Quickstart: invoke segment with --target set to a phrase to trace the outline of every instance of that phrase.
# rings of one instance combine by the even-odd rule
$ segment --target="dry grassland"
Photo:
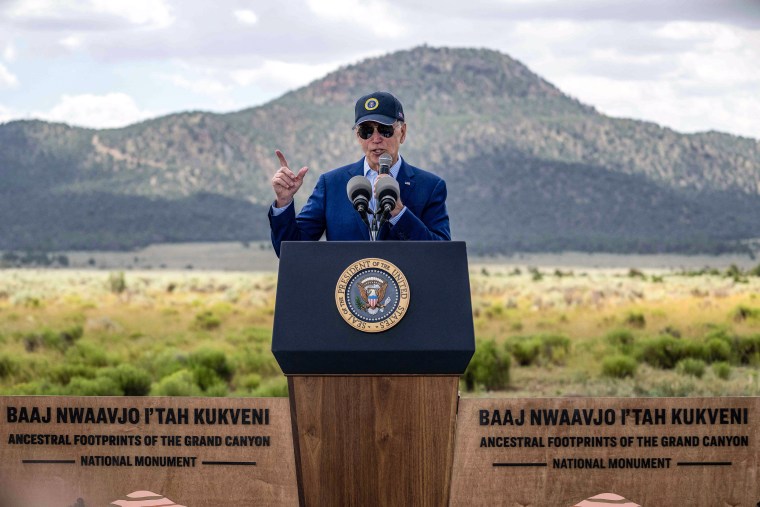
[[[517,270],[510,266],[484,265],[471,267],[471,287],[476,335],[480,343],[491,342],[496,361],[485,368],[504,370],[495,386],[477,379],[471,384],[477,396],[490,387],[507,396],[680,396],[760,395],[760,276],[732,278],[721,275],[686,276],[671,272],[586,269],[574,272]],[[130,394],[236,396],[284,395],[287,387],[269,350],[276,280],[272,272],[117,272],[59,270],[0,270],[0,394]],[[652,343],[664,335],[663,347],[687,347],[677,366],[658,364],[660,350]]]

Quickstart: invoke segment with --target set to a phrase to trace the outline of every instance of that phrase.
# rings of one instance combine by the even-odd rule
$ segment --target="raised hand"
[[[291,203],[295,194],[300,188],[303,182],[303,178],[308,171],[308,167],[302,167],[296,175],[289,167],[288,163],[284,155],[280,150],[276,150],[275,153],[279,160],[281,166],[272,179],[272,186],[276,196],[276,208],[284,207]]]

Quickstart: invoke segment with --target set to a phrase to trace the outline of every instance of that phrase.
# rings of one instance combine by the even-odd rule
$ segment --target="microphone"
[[[368,225],[368,220],[366,215],[369,207],[369,203],[372,193],[372,186],[365,176],[361,175],[358,175],[351,178],[347,185],[347,195],[353,206],[356,211],[359,212],[362,219]]]
[[[347,185],[347,194],[349,199],[356,210],[360,212],[366,212],[368,208],[372,192],[372,186],[365,176],[357,175],[350,179]]]
[[[390,168],[392,164],[392,159],[391,155],[386,152],[379,157],[379,174],[390,174]]]
[[[395,207],[399,194],[399,186],[397,182],[394,178],[378,178],[375,187],[379,205],[379,209],[383,212],[385,219]],[[379,157],[379,174],[390,174],[390,167],[392,163],[392,158],[390,154],[386,152]]]
[[[396,203],[399,197],[400,190],[398,182],[392,177],[386,178],[378,178],[375,187],[380,210],[382,210],[384,216],[388,216],[392,210],[396,207]]]

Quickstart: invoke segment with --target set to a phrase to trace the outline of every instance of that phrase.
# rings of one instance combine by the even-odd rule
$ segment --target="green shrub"
[[[211,397],[225,397],[229,395],[229,390],[227,385],[223,383],[218,383],[211,386],[204,392],[204,396]]]
[[[253,391],[259,387],[262,382],[262,378],[260,374],[254,373],[250,373],[237,378],[235,383],[237,387],[243,389],[247,391]]]
[[[206,330],[213,330],[219,328],[221,324],[221,318],[215,314],[210,310],[204,310],[195,316],[194,326],[199,329]]]
[[[614,378],[634,377],[638,364],[634,358],[626,355],[615,355],[604,358],[602,364],[602,371],[603,375]]]
[[[676,364],[676,371],[681,374],[694,376],[701,379],[704,374],[706,367],[706,363],[702,359],[692,358],[691,357],[683,359]]]
[[[109,274],[108,280],[107,284],[109,289],[112,293],[119,294],[123,293],[127,289],[124,272],[113,272]]]
[[[705,359],[709,362],[728,361],[731,357],[731,347],[729,343],[719,338],[710,338],[705,345]]]
[[[0,393],[7,395],[42,396],[57,395],[68,394],[62,386],[52,383],[46,379],[42,379],[30,382],[17,384],[4,389],[0,389]]]
[[[472,391],[477,387],[482,387],[488,390],[498,390],[506,388],[509,384],[510,360],[506,353],[492,340],[486,340],[477,342],[475,352],[463,376],[467,390]]]
[[[735,282],[742,283],[746,283],[747,281],[741,268],[732,263],[727,269],[725,273],[725,277],[732,278]]]
[[[502,317],[504,313],[504,306],[498,302],[494,302],[487,307],[484,311],[486,318],[491,319]]]
[[[233,369],[228,360],[224,351],[218,349],[203,347],[191,353],[188,358],[188,364],[194,367],[206,368],[212,371],[220,378],[224,380],[228,380],[232,378]]]
[[[63,340],[61,334],[51,330],[44,330],[38,337],[39,342],[46,349],[63,351],[67,348],[67,344]]]
[[[62,342],[68,345],[72,345],[83,336],[84,332],[83,325],[77,324],[63,330],[58,333]]]
[[[203,394],[201,390],[194,381],[193,372],[184,369],[175,372],[168,376],[163,378],[157,383],[152,386],[151,391],[151,395],[158,396],[185,397],[183,396],[200,396]]]
[[[145,396],[149,394],[152,382],[150,374],[144,370],[140,369],[129,364],[122,364],[118,366],[101,370],[98,374],[99,377],[105,377],[114,381],[126,396]]]
[[[220,384],[224,384],[224,380],[213,370],[204,366],[196,365],[192,365],[191,370],[193,375],[193,379],[195,383],[201,390],[205,392],[212,387]]]
[[[718,339],[727,343],[730,345],[735,341],[733,336],[730,335],[728,330],[722,327],[717,327],[710,330],[704,337],[705,341],[709,341],[713,339]]]
[[[244,330],[244,336],[247,341],[251,341],[259,343],[270,344],[272,337],[272,329],[269,327],[252,327]]]
[[[38,334],[34,333],[25,335],[20,339],[23,341],[26,352],[32,353],[36,351],[42,344],[42,337]]]
[[[753,320],[760,319],[760,308],[755,308],[743,305],[738,305],[732,313],[733,319],[734,321],[739,322],[747,320]]]
[[[736,338],[735,349],[738,360],[740,364],[760,364],[760,333],[748,336],[741,336]]]
[[[59,331],[48,329],[44,329],[40,331],[26,334],[21,336],[26,352],[33,352],[41,347],[50,350],[64,351],[83,335],[83,331],[81,326],[73,326],[73,327]]]
[[[629,326],[634,328],[641,329],[646,326],[646,320],[644,315],[640,312],[629,312],[625,318],[625,323]]]
[[[4,354],[0,351],[0,385],[4,376],[9,383],[21,383],[30,382],[36,380],[50,380],[47,375],[50,370],[50,361],[45,356],[36,357],[23,354],[19,355],[10,353]]]
[[[170,375],[175,372],[187,367],[188,359],[187,354],[177,349],[163,349],[157,348],[154,350],[146,350],[143,354],[139,362],[143,369],[152,373],[156,378],[160,379]]]
[[[100,348],[92,344],[81,342],[77,342],[76,344],[66,350],[65,355],[65,360],[71,364],[81,364],[102,367],[108,365],[108,358],[105,352]]]
[[[617,349],[624,354],[629,354],[633,352],[634,342],[635,339],[633,334],[630,330],[624,329],[617,330],[613,330],[606,335],[606,339],[609,344]]]
[[[538,336],[542,346],[542,356],[548,361],[555,364],[562,364],[569,352],[570,348],[570,339],[563,335],[546,334]]]
[[[729,380],[732,370],[731,365],[727,362],[720,361],[722,362],[717,362],[712,364],[712,369],[714,374],[719,378],[725,380]]]
[[[667,325],[661,332],[662,334],[666,334],[672,336],[676,338],[681,338],[681,332],[676,328],[670,325]]]
[[[735,264],[732,263],[726,270],[724,277],[734,277],[741,276],[743,273],[741,269]]]
[[[84,364],[73,364],[67,362],[54,366],[50,371],[49,375],[51,379],[64,386],[68,384],[73,378],[78,377],[91,379],[96,377],[97,373],[97,369],[92,366]]]
[[[527,337],[519,338],[510,344],[511,353],[520,366],[528,366],[537,363],[541,352],[541,343],[538,339]]]
[[[114,380],[103,376],[92,379],[78,377],[72,378],[65,390],[66,394],[73,396],[122,396],[124,393],[120,386]]]
[[[658,382],[645,391],[645,396],[662,397],[686,397],[694,394],[696,387],[694,379],[690,376],[681,376],[674,379],[669,379],[664,381]]]
[[[665,369],[673,369],[679,361],[686,358],[697,358],[701,359],[705,357],[705,350],[702,344],[679,339],[668,335],[663,335],[658,337],[649,339],[642,342],[638,355],[641,360],[652,366]]]
[[[268,379],[253,392],[253,396],[260,397],[288,397],[288,386],[287,379],[283,376],[279,376]]]
[[[747,273],[748,276],[755,276],[760,277],[760,264],[759,264],[753,268],[750,269]]]
[[[240,373],[257,373],[265,377],[270,376],[281,375],[281,370],[268,345],[257,344],[245,348],[235,354],[234,359]]]
[[[516,337],[507,342],[506,346],[520,366],[526,366],[540,364],[562,364],[569,352],[570,348],[570,339],[564,335],[548,334],[540,334],[542,335]]]
[[[4,354],[0,356],[0,379],[2,379],[9,376],[15,372],[18,366],[16,360],[10,356]]]

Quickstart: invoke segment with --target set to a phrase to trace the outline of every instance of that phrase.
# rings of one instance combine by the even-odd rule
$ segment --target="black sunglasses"
[[[362,139],[366,140],[372,137],[374,133],[375,129],[377,129],[378,133],[385,138],[389,138],[393,136],[395,131],[395,125],[382,125],[360,124],[357,128],[358,136]]]

